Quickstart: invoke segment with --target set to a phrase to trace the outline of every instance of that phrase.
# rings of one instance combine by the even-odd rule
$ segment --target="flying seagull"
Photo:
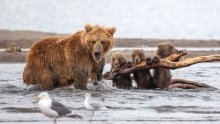
[[[44,92],[40,93],[37,97],[36,95],[35,99],[38,103],[38,106],[41,112],[42,113],[48,117],[51,118],[53,118],[53,123],[56,124],[56,118],[67,116],[66,117],[78,118],[82,118],[81,116],[77,115],[73,114],[75,115],[70,115],[72,112],[61,103],[51,99],[48,93],[47,92]]]
[[[91,95],[92,94],[86,93],[85,95],[84,106],[86,109],[87,110],[92,111],[92,115],[94,116],[94,111],[102,109],[106,109],[110,107],[104,106],[103,106],[97,103],[93,103],[90,101]]]

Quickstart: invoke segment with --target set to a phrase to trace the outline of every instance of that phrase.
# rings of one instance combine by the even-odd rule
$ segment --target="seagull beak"
[[[40,97],[36,96],[34,98],[36,101],[37,103],[40,99]]]

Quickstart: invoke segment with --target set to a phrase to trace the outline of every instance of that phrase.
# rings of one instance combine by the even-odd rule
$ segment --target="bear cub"
[[[125,74],[125,75],[116,76],[118,77],[115,79],[113,79],[113,87],[116,87],[120,89],[131,89],[132,87],[132,82],[131,78],[129,74]],[[126,68],[128,63],[125,57],[122,53],[118,52],[114,53],[113,53],[111,57],[111,71],[117,66],[118,68],[122,69]]]
[[[137,88],[140,89],[152,89],[156,88],[156,81],[152,75],[151,74],[149,69],[142,69],[144,70],[140,70],[133,73],[134,79],[137,84]],[[141,63],[142,62],[148,61],[149,62],[152,60],[148,58],[146,59],[143,49],[134,49],[131,54],[132,64],[136,65]]]
[[[170,69],[158,68],[159,69],[154,69],[154,76],[156,79],[158,88],[164,89],[162,88],[168,88],[170,84],[170,82],[172,77]],[[155,60],[156,62],[159,59],[162,59],[167,57],[173,54],[177,53],[182,52],[175,48],[173,44],[168,42],[166,43],[162,43],[158,44],[158,48],[156,52],[156,56],[152,58],[154,62],[154,59],[158,59],[156,60]],[[178,60],[177,60],[175,61],[180,61]]]

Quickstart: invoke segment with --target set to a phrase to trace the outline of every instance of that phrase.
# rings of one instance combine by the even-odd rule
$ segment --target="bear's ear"
[[[132,49],[132,53],[135,53],[135,49]]]
[[[142,53],[143,51],[143,49],[139,49],[141,50]]]
[[[84,27],[85,32],[90,32],[92,30],[92,26],[89,24],[85,24]]]
[[[160,49],[162,45],[163,44],[158,44],[158,48]]]
[[[105,29],[112,35],[115,33],[116,29],[115,27],[112,27]]]

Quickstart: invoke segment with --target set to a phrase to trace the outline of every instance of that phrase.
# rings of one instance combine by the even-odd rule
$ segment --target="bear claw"
[[[146,58],[146,64],[150,65],[154,64],[153,63],[151,58]]]
[[[161,59],[157,56],[154,56],[152,59],[153,64],[154,63],[158,63],[160,60]]]

